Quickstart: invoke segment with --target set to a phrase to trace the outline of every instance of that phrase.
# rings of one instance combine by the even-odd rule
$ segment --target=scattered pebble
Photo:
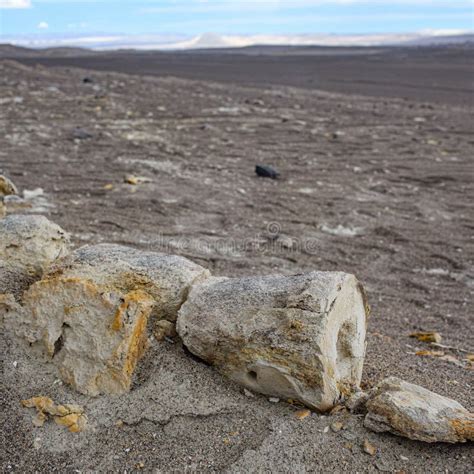
[[[437,332],[414,332],[409,335],[410,337],[415,338],[421,342],[425,342],[432,343],[432,342],[439,343],[441,342],[441,335]]]
[[[331,424],[331,428],[333,432],[338,432],[343,429],[343,425],[344,426],[342,422],[336,421]]]
[[[275,179],[277,179],[280,175],[275,169],[270,166],[266,165],[256,165],[255,170],[256,174],[260,177]]]
[[[247,389],[245,387],[243,391],[244,393],[244,395],[250,398],[254,398],[255,396],[256,395]]]
[[[267,400],[269,400],[269,402],[274,403],[279,403],[280,401],[280,399],[276,397],[271,397]]]
[[[363,451],[368,454],[374,457],[377,452],[377,448],[373,445],[366,439],[365,439],[363,443]]]
[[[296,411],[294,415],[294,416],[300,420],[301,420],[311,415],[311,411],[308,409],[303,409]]]
[[[72,133],[72,138],[76,140],[80,140],[89,139],[93,138],[93,135],[84,129],[77,127],[79,128],[75,128]]]
[[[153,181],[150,178],[132,175],[126,175],[124,178],[124,182],[128,184],[135,185],[137,185],[143,183],[148,183]]]

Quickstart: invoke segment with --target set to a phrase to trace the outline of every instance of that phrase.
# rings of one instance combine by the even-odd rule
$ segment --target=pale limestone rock
[[[129,389],[136,364],[144,352],[147,342],[147,322],[152,313],[158,318],[176,319],[177,310],[186,297],[191,284],[195,281],[208,276],[208,271],[184,258],[137,250],[115,245],[102,244],[83,248],[72,253],[56,265],[42,280],[35,283],[23,295],[21,308],[8,316],[7,322],[19,336],[27,339],[33,349],[37,349],[57,366],[63,380],[82,393],[90,395],[123,393]]]
[[[80,248],[72,253],[52,270],[53,276],[65,279],[70,278],[86,279],[103,288],[111,288],[124,292],[140,289],[148,293],[154,300],[154,313],[161,319],[166,319],[172,322],[176,321],[178,310],[186,298],[190,288],[194,284],[209,277],[211,273],[206,269],[183,257],[139,250],[125,246],[110,244],[99,244]]]
[[[464,407],[454,400],[441,396],[424,388],[404,381],[395,377],[389,377],[381,382],[372,390],[366,405],[367,413],[363,424],[368,428],[377,432],[388,432],[415,440],[430,442],[444,442],[453,443],[474,440],[474,414],[467,411]]]
[[[193,287],[188,298],[179,311],[177,330],[187,348],[196,355],[217,367],[222,373],[250,390],[281,398],[298,400],[309,407],[323,411],[331,409],[339,400],[357,388],[360,382],[365,351],[365,339],[368,310],[363,289],[354,276],[338,272],[314,272],[302,275],[255,277],[238,279],[212,278],[199,285]]]
[[[0,261],[9,266],[21,269],[31,276],[40,276],[47,270],[54,261],[68,253],[69,237],[67,233],[57,225],[50,221],[46,217],[38,215],[10,215],[0,220]]]

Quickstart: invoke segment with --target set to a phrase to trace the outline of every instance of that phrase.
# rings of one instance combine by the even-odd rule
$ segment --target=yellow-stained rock
[[[147,323],[152,314],[159,324],[167,324],[169,333],[173,330],[177,312],[189,290],[189,286],[197,279],[207,277],[208,271],[184,258],[148,252],[112,245],[98,245],[77,250],[57,265],[41,280],[35,283],[23,294],[21,304],[6,316],[7,324],[16,334],[29,342],[32,350],[38,351],[57,366],[62,380],[84,394],[95,396],[101,394],[120,394],[129,390],[136,365],[146,350],[148,340]]]
[[[83,430],[87,423],[87,418],[82,407],[78,405],[72,405],[68,404],[64,405],[56,405],[50,397],[39,396],[24,400],[21,402],[24,407],[31,408],[36,408],[37,413],[33,420],[33,424],[38,427],[42,426],[49,416],[53,418],[56,424],[67,427],[72,432],[79,432]]]
[[[395,377],[389,377],[381,382],[371,391],[366,405],[367,413],[363,424],[374,431],[381,432],[389,431],[394,434],[416,440],[428,442],[443,442],[452,443],[469,441],[474,441],[474,415],[457,402],[416,385],[404,381]]]

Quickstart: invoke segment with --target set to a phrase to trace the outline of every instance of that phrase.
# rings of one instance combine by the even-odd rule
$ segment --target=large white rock
[[[123,393],[129,389],[134,370],[146,347],[148,318],[153,314],[160,319],[175,320],[178,309],[186,297],[190,287],[194,282],[208,276],[208,271],[184,258],[137,250],[120,246],[104,244],[82,248],[72,253],[60,262],[41,280],[32,285],[23,295],[21,308],[8,317],[7,321],[18,335],[27,339],[33,350],[37,349],[57,366],[63,380],[81,392],[90,395]]]
[[[193,287],[188,298],[179,311],[177,330],[187,348],[194,354],[212,364],[231,379],[249,389],[280,398],[298,400],[308,406],[323,411],[330,409],[343,397],[359,386],[365,352],[365,340],[368,308],[362,287],[354,276],[338,272],[313,272],[294,276],[271,276],[234,279],[212,278],[197,286]]]
[[[366,427],[377,432],[388,432],[415,440],[430,442],[447,442],[451,443],[462,442],[469,440],[474,441],[474,414],[467,411],[464,407],[454,400],[444,397],[419,386],[404,381],[395,377],[389,377],[381,382],[371,391],[366,406],[368,412],[363,423]]]

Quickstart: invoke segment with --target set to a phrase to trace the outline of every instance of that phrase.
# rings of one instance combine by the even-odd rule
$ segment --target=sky
[[[63,37],[105,35],[165,35],[172,39],[210,32],[231,35],[249,35],[356,34],[393,33],[439,31],[447,32],[470,31],[474,30],[474,0],[257,0],[36,0],[0,0],[0,40],[21,37]]]

